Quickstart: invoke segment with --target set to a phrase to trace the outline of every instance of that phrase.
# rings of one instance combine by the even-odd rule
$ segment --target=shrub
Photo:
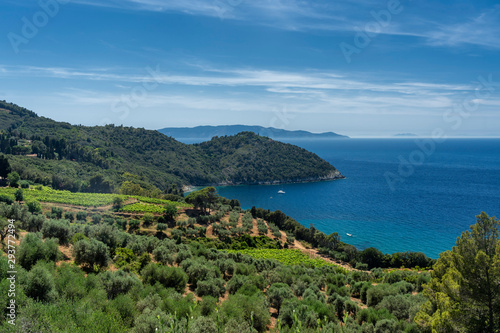
[[[138,230],[140,226],[140,220],[139,220],[134,219],[129,221],[129,230],[131,231]]]
[[[52,215],[56,217],[54,218],[61,219],[63,214],[63,209],[59,207],[52,207],[51,210]]]
[[[68,244],[69,240],[69,222],[65,220],[47,220],[43,225],[41,232],[42,232],[44,238],[58,238],[61,244]]]
[[[68,220],[69,222],[70,220],[70,223],[74,221],[75,219],[75,213],[73,212],[65,212],[64,215],[64,219]]]
[[[271,306],[272,306],[277,309],[279,314],[279,312],[281,307],[284,300],[291,298],[295,297],[294,296],[290,288],[287,284],[281,283],[275,283],[270,286],[270,287],[267,292],[268,301],[270,302]]]
[[[125,294],[135,286],[139,286],[141,283],[139,279],[134,275],[120,270],[118,271],[107,271],[103,273],[99,274],[100,279],[101,283],[105,290],[108,296],[108,298],[113,299],[121,294]]]
[[[156,229],[157,227],[157,231],[161,231],[161,232],[166,230],[167,229],[167,225],[163,223],[158,223]]]
[[[217,279],[210,279],[202,281],[197,282],[196,294],[200,297],[207,296],[211,296],[215,298],[218,298],[224,295],[225,291],[225,289],[224,284],[225,284],[224,280],[220,278],[215,278]]]
[[[91,219],[93,224],[97,224],[101,222],[102,218],[103,217],[99,214],[93,214],[91,217]]]
[[[204,296],[201,301],[199,307],[200,305],[200,312],[202,316],[208,316],[212,314],[215,310],[217,306],[218,299],[214,297],[210,296]]]
[[[94,268],[95,265],[99,268],[107,266],[109,259],[109,250],[107,246],[103,243],[94,239],[89,240],[81,240],[75,243],[73,249],[73,253],[75,257],[75,264],[82,264],[90,268]]]
[[[48,301],[56,297],[54,279],[51,273],[44,267],[40,265],[37,265],[28,273],[26,286],[25,289],[26,295],[38,301]]]
[[[16,189],[15,196],[15,200],[19,202],[23,201],[24,200],[24,196],[23,191],[22,189],[18,189],[17,191]]]
[[[39,237],[36,234],[28,233],[21,242],[19,247],[18,256],[19,264],[24,268],[28,270],[33,266],[39,261],[56,261],[59,256],[59,252],[57,243],[50,239],[45,240],[45,242]]]
[[[154,215],[150,213],[145,213],[143,216],[143,221],[145,226],[147,226],[151,225],[154,220]]]
[[[189,331],[192,333],[217,333],[218,331],[217,326],[213,319],[209,317],[198,317],[190,324]]]
[[[88,215],[86,211],[78,211],[76,215],[76,219],[79,221],[86,221],[87,219],[87,215]]]
[[[29,182],[24,180],[22,181],[20,181],[20,185],[22,189],[29,189]]]
[[[31,215],[26,221],[24,226],[27,231],[32,232],[38,232],[42,229],[43,225],[45,222],[45,217],[42,215]]]
[[[0,202],[3,202],[7,204],[8,205],[12,205],[14,202],[15,198],[11,196],[4,194],[0,194]]]
[[[75,233],[72,237],[70,241],[71,244],[74,244],[81,240],[88,240],[88,237],[81,233]]]
[[[153,285],[157,282],[161,284],[166,288],[174,288],[178,292],[184,292],[188,279],[185,273],[179,268],[164,266],[159,266],[161,265],[151,263],[144,268],[141,273],[144,283],[147,283]]]

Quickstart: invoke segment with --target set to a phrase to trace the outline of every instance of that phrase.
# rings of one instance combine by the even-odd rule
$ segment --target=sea
[[[438,258],[441,252],[452,249],[458,237],[476,221],[476,216],[483,211],[492,216],[500,217],[500,139],[447,139],[439,142],[432,139],[410,138],[384,139],[340,139],[287,141],[315,153],[335,166],[346,178],[341,180],[291,184],[217,187],[221,196],[238,199],[246,210],[253,206],[282,211],[307,227],[311,225],[328,234],[337,231],[343,241],[362,250],[374,246],[385,253],[412,251],[421,252],[432,258]]]

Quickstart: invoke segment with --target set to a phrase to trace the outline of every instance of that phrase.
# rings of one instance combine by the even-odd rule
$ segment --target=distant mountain
[[[33,111],[0,100],[0,153],[6,154],[13,170],[18,172],[23,179],[52,186],[57,189],[65,189],[73,191],[109,191],[122,185],[125,181],[139,184],[145,188],[152,185],[163,190],[172,184],[187,185],[257,184],[311,181],[344,178],[337,169],[316,155],[296,146],[279,142],[250,132],[244,132],[234,136],[216,138],[200,144],[185,144],[153,130],[110,125],[90,127],[59,122],[36,115]]]
[[[412,133],[399,133],[401,134],[396,134],[393,136],[398,137],[417,137],[417,135]]]
[[[177,140],[182,141],[187,139],[191,142],[195,141],[200,142],[209,140],[214,137],[230,136],[235,135],[241,132],[252,132],[256,134],[278,140],[281,139],[331,139],[348,138],[348,137],[331,132],[321,133],[318,134],[305,131],[292,131],[274,128],[271,127],[267,128],[260,126],[234,125],[224,125],[220,126],[206,126],[175,128],[165,128],[158,130],[160,132]]]

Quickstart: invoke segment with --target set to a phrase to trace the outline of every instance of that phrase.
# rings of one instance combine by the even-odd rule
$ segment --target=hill
[[[263,136],[278,140],[295,139],[331,139],[348,138],[348,137],[331,132],[321,133],[313,133],[305,131],[291,131],[269,127],[240,125],[224,125],[220,126],[199,126],[191,128],[187,127],[179,128],[164,128],[157,131],[172,137],[181,142],[185,140],[201,142],[209,140],[216,136],[231,136],[243,132],[251,132]]]
[[[316,155],[293,145],[281,143],[249,132],[241,133],[231,137],[218,137],[202,144],[188,145],[155,131],[137,128],[109,125],[102,127],[90,127],[54,121],[4,101],[0,103],[0,152],[8,154],[12,169],[20,173],[22,178],[61,189],[76,191],[108,192],[127,181],[147,188],[153,186],[163,190],[173,184],[189,185],[255,184],[311,181],[343,178],[339,171]]]

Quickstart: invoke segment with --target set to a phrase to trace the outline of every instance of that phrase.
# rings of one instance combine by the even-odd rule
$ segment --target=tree
[[[75,257],[75,263],[85,265],[89,268],[94,268],[95,265],[99,268],[107,266],[109,259],[109,250],[107,246],[103,243],[95,239],[87,240],[83,239],[75,243],[73,249],[73,253]]]
[[[457,240],[456,246],[450,251],[443,252],[433,268],[432,278],[429,284],[424,286],[424,294],[428,300],[422,307],[415,320],[420,327],[437,331],[499,332],[500,328],[500,252],[499,229],[500,221],[494,217],[490,218],[486,213],[482,212],[477,218],[477,223],[471,226],[471,231],[465,231]]]
[[[6,178],[11,171],[11,167],[9,162],[6,156],[2,154],[1,156],[0,154],[0,177],[2,178]]]
[[[19,187],[20,177],[18,173],[14,171],[15,172],[10,172],[7,176],[9,182],[9,186],[12,187],[16,188]]]
[[[122,209],[123,205],[123,198],[119,196],[117,196],[113,198],[113,205],[112,207],[114,211],[120,211]]]
[[[269,301],[271,305],[272,306],[277,309],[279,315],[279,313],[282,304],[285,299],[293,298],[294,297],[293,293],[288,285],[283,283],[275,283],[270,286],[270,287],[267,292],[267,296]]]
[[[35,214],[43,213],[42,212],[42,208],[40,202],[35,200],[30,200],[26,202],[26,204],[30,213]]]
[[[192,204],[197,208],[201,208],[205,214],[208,208],[217,201],[218,196],[214,187],[208,187],[201,190],[192,192],[185,198],[185,202]]]
[[[18,189],[17,191],[16,189],[15,196],[15,200],[19,202],[23,201],[24,199],[24,197],[22,189]]]
[[[174,220],[178,213],[178,211],[177,206],[173,203],[167,203],[164,207],[164,218],[168,221]]]

